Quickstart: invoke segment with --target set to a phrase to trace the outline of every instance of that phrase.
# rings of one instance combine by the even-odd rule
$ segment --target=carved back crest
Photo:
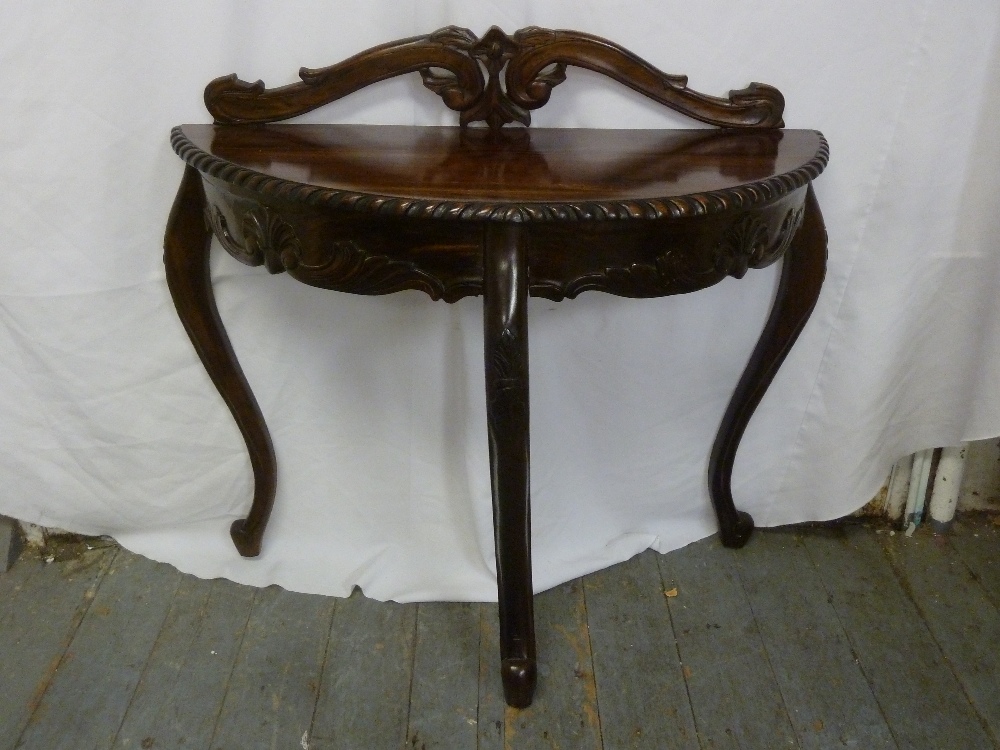
[[[300,69],[300,82],[268,90],[262,81],[247,83],[234,74],[213,80],[205,89],[205,104],[217,123],[267,123],[296,117],[381,80],[412,72],[419,72],[426,87],[440,96],[447,107],[459,112],[462,127],[481,120],[494,130],[513,122],[530,125],[530,111],[546,104],[553,88],[565,80],[568,65],[596,71],[676,111],[706,123],[726,127],[782,127],[784,100],[779,90],[759,82],[729,93],[728,98],[709,96],[687,88],[687,76],[664,73],[626,49],[603,38],[575,31],[523,28],[510,36],[494,25],[480,39],[467,29],[450,25],[427,35],[408,38],[371,48],[337,64],[321,69]]]

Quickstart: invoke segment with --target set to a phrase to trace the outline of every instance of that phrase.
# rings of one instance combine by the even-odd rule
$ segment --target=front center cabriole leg
[[[233,522],[230,533],[239,553],[245,557],[256,557],[260,552],[263,533],[273,505],[276,486],[276,463],[272,442],[262,415],[234,353],[218,312],[212,287],[209,267],[211,235],[205,224],[205,198],[200,174],[194,167],[187,166],[168,220],[164,243],[164,261],[168,286],[178,314],[204,366],[229,408],[246,442],[254,475],[254,496],[248,517]]]
[[[501,653],[501,674],[506,702],[513,707],[526,707],[531,703],[536,683],[536,658],[533,617],[533,596],[530,551],[529,440],[529,392],[527,306],[528,288],[526,245],[527,230],[519,223],[490,223],[486,225],[484,243],[484,324],[487,413],[498,587]]]
[[[711,452],[708,475],[710,495],[719,521],[721,541],[725,547],[738,548],[746,544],[753,529],[753,520],[749,514],[736,509],[732,495],[731,478],[736,452],[745,429],[756,408],[816,305],[825,274],[827,255],[827,234],[811,184],[807,191],[803,223],[784,257],[777,296],[762,334],[727,408]]]

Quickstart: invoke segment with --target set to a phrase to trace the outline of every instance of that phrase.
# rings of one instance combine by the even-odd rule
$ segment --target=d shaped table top
[[[174,148],[201,171],[259,192],[314,203],[337,204],[363,211],[469,219],[506,218],[513,206],[522,208],[520,220],[681,217],[762,204],[792,192],[818,175],[826,163],[827,146],[817,131],[769,129],[618,130],[509,128],[499,131],[472,128],[351,125],[268,125],[259,126],[185,125],[173,131]]]

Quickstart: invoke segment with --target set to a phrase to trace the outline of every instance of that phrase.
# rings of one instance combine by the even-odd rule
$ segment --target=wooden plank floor
[[[1000,528],[985,517],[965,516],[948,537],[921,530],[912,538],[864,523],[759,531],[743,551],[724,550],[713,537],[662,557],[648,551],[629,561],[538,595],[539,687],[534,705],[522,712],[504,706],[498,676],[496,604],[380,604],[362,596],[334,599],[189,577],[110,545],[92,542],[50,561],[29,550],[0,580],[0,750],[183,748],[187,750],[430,748],[532,749],[667,748],[928,748],[999,748],[1000,740]]]

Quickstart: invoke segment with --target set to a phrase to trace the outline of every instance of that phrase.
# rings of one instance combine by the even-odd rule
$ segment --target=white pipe
[[[907,536],[911,535],[922,520],[926,494],[933,457],[934,449],[927,449],[914,454],[909,487],[903,520],[903,524]]]
[[[954,518],[963,476],[968,447],[964,444],[956,447],[942,448],[929,503],[930,522],[935,531],[942,532],[947,530]]]
[[[887,492],[886,507],[886,515],[892,520],[897,521],[902,518],[907,499],[913,463],[913,455],[907,455],[895,463],[890,474]]]

